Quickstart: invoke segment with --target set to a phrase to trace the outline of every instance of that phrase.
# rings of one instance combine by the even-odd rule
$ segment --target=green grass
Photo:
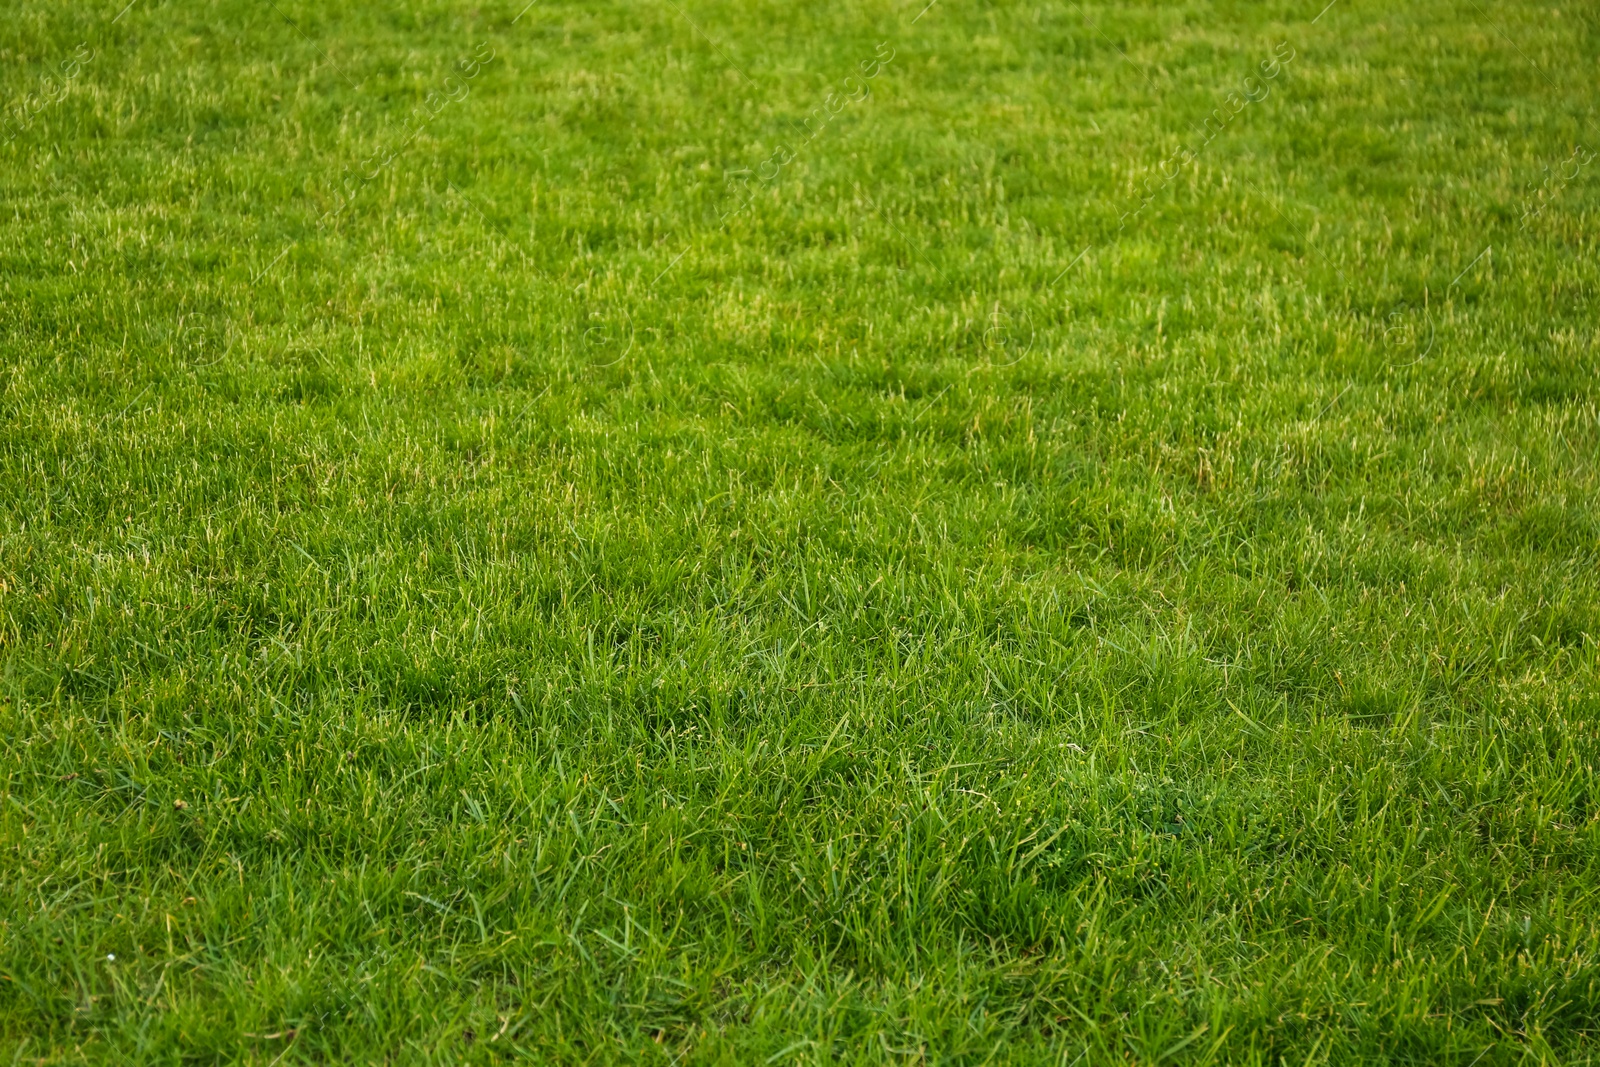
[[[5,1063],[1331,1063],[1508,1064],[1600,1061],[1600,315],[1599,13],[1592,4],[1473,0],[1294,2],[818,4],[691,0],[350,3],[15,0],[0,32],[0,561],[0,1049]]]

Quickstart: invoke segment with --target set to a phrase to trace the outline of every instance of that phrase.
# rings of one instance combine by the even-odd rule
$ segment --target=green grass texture
[[[0,39],[0,1064],[1273,1065],[1395,1063],[1468,1066],[1600,1062],[1600,266],[1600,6],[1569,0],[934,0],[384,0],[7,0]]]

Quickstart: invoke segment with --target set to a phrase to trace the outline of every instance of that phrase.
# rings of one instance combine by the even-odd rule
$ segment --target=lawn
[[[1592,1063],[1600,1060],[1600,74],[1600,7],[1518,1],[868,0],[840,5],[738,0],[10,1],[0,26],[0,1060],[7,1064],[1013,1064]]]

